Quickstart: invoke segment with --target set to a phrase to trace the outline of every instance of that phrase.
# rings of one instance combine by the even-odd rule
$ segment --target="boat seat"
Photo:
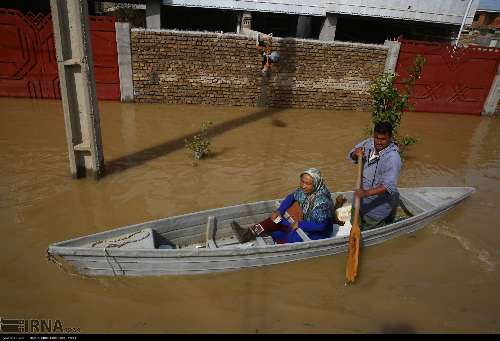
[[[208,216],[207,220],[206,233],[206,243],[205,247],[208,248],[218,248],[218,247],[215,241],[215,236],[217,228],[217,218],[214,216]]]

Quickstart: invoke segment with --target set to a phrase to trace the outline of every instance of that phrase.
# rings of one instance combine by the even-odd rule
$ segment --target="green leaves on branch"
[[[417,55],[413,64],[408,71],[409,75],[404,81],[403,79],[403,83],[405,87],[405,93],[410,95],[413,90],[417,80],[420,78],[423,68],[424,65],[426,61],[424,57]]]
[[[373,99],[372,114],[372,123],[374,124],[386,121],[392,124],[394,131],[396,131],[400,124],[402,112],[407,106],[408,96],[399,93],[394,84],[397,76],[395,73],[384,73],[384,74],[376,78],[369,88],[369,92]]]
[[[195,160],[199,160],[206,156],[210,155],[210,145],[211,143],[208,134],[209,127],[213,124],[209,120],[208,122],[204,121],[202,124],[200,134],[194,135],[192,139],[185,138],[185,147]]]
[[[399,141],[402,146],[406,147],[411,145],[417,142],[417,139],[413,137],[409,136],[403,136]]]
[[[374,125],[379,122],[390,122],[393,127],[393,134],[394,140],[399,146],[401,150],[408,146],[415,143],[416,139],[410,136],[399,137],[398,133],[398,129],[400,125],[403,112],[412,108],[409,102],[409,98],[415,86],[417,80],[420,78],[425,61],[424,57],[417,55],[414,63],[408,71],[408,77],[402,81],[404,90],[398,90],[395,83],[398,76],[396,73],[386,73],[376,78],[369,88],[369,92],[373,99],[372,114],[372,124]]]

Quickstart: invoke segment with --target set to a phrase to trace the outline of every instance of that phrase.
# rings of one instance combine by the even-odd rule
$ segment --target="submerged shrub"
[[[188,151],[192,157],[196,160],[200,160],[210,154],[210,143],[211,145],[210,139],[208,133],[209,128],[213,123],[209,121],[203,121],[201,128],[200,133],[196,135],[191,139],[185,138],[185,146]]]

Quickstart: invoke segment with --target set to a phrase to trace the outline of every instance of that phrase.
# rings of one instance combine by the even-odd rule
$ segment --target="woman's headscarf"
[[[298,201],[304,215],[304,219],[308,221],[313,220],[317,222],[321,222],[332,218],[332,212],[333,204],[330,192],[324,183],[323,179],[319,170],[315,168],[310,168],[301,173],[300,178],[305,174],[309,175],[313,180],[313,190],[310,194],[306,195],[300,187],[294,193],[294,199]]]

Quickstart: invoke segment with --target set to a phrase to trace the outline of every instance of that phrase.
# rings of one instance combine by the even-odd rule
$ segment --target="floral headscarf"
[[[294,199],[299,202],[301,208],[304,215],[304,219],[307,221],[315,221],[319,223],[332,218],[332,214],[333,204],[329,190],[324,183],[323,179],[319,170],[315,168],[310,168],[301,173],[300,178],[305,174],[309,175],[313,180],[313,192],[307,195],[299,187],[294,193]]]

